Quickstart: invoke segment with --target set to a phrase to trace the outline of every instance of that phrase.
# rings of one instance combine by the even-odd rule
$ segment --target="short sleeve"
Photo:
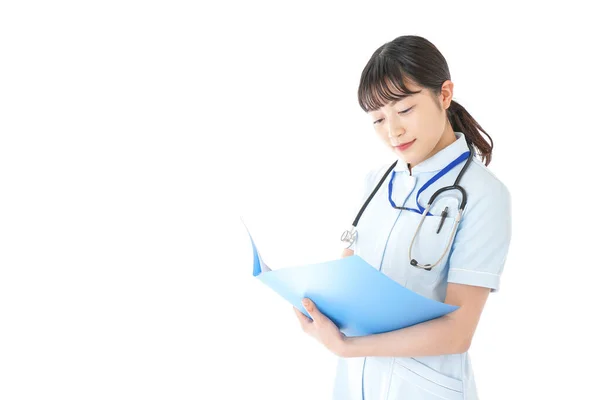
[[[451,249],[449,259],[448,282],[478,286],[489,287],[493,293],[499,290],[500,277],[503,271],[511,239],[511,196],[505,185],[499,181],[495,181],[491,187],[486,187],[486,194],[469,205],[468,198],[463,218],[459,224]]]

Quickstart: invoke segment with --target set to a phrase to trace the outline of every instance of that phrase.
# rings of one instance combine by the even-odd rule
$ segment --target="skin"
[[[315,339],[333,353],[342,357],[380,356],[393,357],[413,357],[463,353],[469,349],[484,306],[490,292],[489,288],[452,283],[448,283],[445,303],[460,306],[458,310],[438,318],[395,331],[358,337],[346,337],[331,320],[321,313],[310,299],[303,299],[304,307],[311,318],[307,317],[297,309],[293,308],[303,331]],[[432,92],[409,81],[405,82],[410,90],[422,90],[421,92],[397,102],[390,102],[380,109],[369,112],[375,131],[384,144],[405,161],[412,168],[435,154],[456,140],[452,127],[446,115],[446,110],[450,105],[453,93],[453,83],[448,80],[442,84],[440,96],[434,96]],[[407,150],[401,151],[395,146],[417,139]],[[342,257],[354,255],[352,250],[344,249]],[[400,113],[409,109],[407,113]]]
[[[368,113],[372,120],[375,131],[381,141],[408,164],[413,167],[441,150],[456,140],[452,127],[444,111],[450,106],[453,92],[453,83],[448,80],[443,84],[440,96],[434,97],[433,91],[418,86],[409,81],[405,82],[410,91],[421,90],[420,92],[397,102],[391,102],[379,109]],[[409,148],[402,151],[396,146],[413,141],[416,140]]]

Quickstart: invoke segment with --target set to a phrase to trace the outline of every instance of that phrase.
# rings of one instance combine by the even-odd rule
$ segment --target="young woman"
[[[508,251],[511,234],[511,199],[506,186],[488,170],[494,142],[467,111],[453,99],[453,85],[446,60],[434,45],[424,38],[412,35],[399,37],[377,49],[362,72],[358,92],[359,105],[371,117],[375,132],[397,157],[396,163],[375,168],[366,177],[363,201],[368,203],[356,225],[357,235],[347,234],[348,245],[342,256],[357,254],[375,268],[409,289],[424,296],[460,307],[455,311],[442,317],[391,332],[358,337],[347,337],[307,298],[303,303],[312,320],[294,308],[303,330],[314,337],[338,356],[333,398],[341,400],[426,399],[451,399],[474,400],[478,398],[468,350],[489,293],[498,291],[500,278]],[[473,156],[475,150],[482,161]],[[490,138],[488,143],[480,132]]]

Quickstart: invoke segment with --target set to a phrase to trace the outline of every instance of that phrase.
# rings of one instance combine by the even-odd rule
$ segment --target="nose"
[[[400,127],[396,126],[392,123],[388,123],[388,137],[393,140],[398,138],[404,134],[404,129]]]

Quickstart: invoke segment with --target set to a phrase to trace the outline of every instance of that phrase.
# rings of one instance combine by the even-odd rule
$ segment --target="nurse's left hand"
[[[332,321],[319,311],[314,303],[309,298],[304,298],[303,303],[306,310],[311,317],[312,321],[295,307],[293,307],[302,327],[303,331],[307,333],[322,343],[325,347],[338,356],[343,356],[346,337]]]

